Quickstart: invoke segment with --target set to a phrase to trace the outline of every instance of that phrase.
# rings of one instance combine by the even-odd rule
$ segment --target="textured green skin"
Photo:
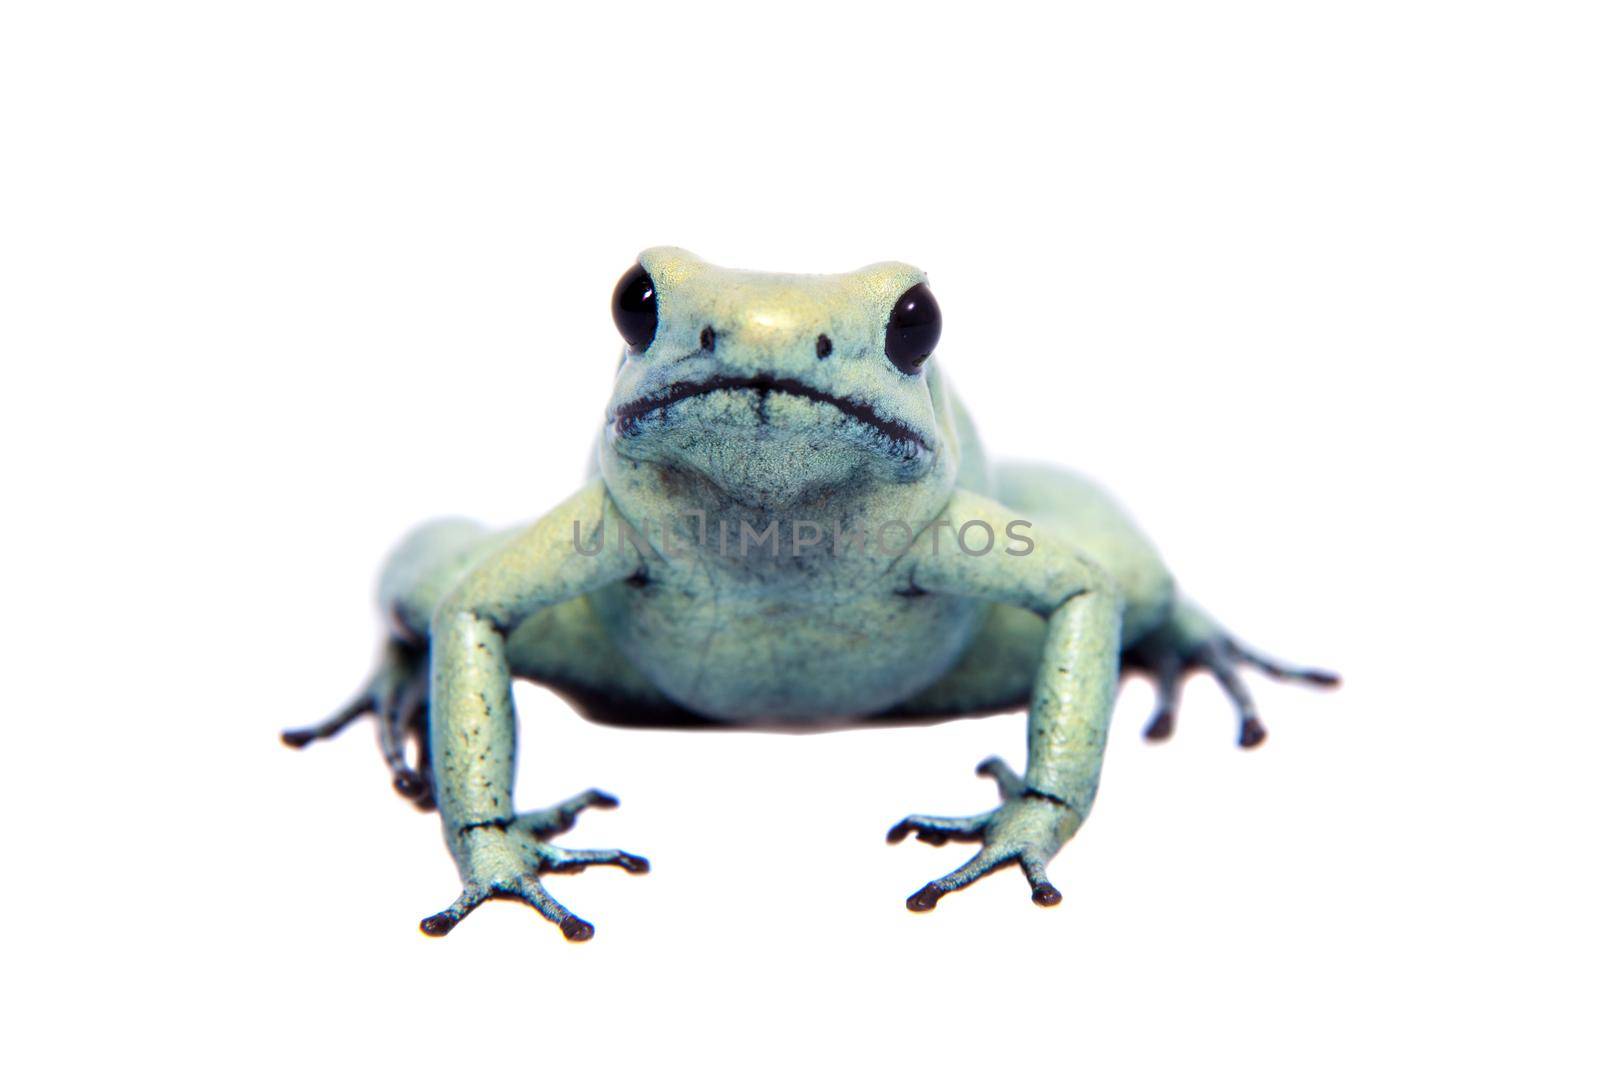
[[[933,361],[907,376],[883,356],[884,324],[897,297],[924,276],[894,262],[827,277],[723,271],[677,249],[652,249],[640,257],[656,284],[660,326],[650,346],[622,359],[590,483],[530,527],[495,533],[459,519],[429,524],[410,535],[389,559],[379,597],[394,626],[394,647],[430,647],[429,735],[434,793],[465,890],[453,907],[423,922],[426,932],[442,933],[488,896],[522,898],[577,940],[593,932],[544,891],[541,873],[603,862],[643,871],[644,860],[617,851],[571,852],[547,843],[587,806],[611,802],[593,791],[549,810],[519,815],[512,810],[516,739],[511,683],[518,676],[550,685],[614,720],[691,715],[732,725],[814,726],[881,715],[952,716],[1028,704],[1028,765],[1020,778],[996,760],[979,767],[1000,785],[1001,805],[973,818],[910,817],[890,835],[980,841],[976,858],[907,901],[914,911],[1002,865],[1019,864],[1042,905],[1059,901],[1044,867],[1087,817],[1095,797],[1123,651],[1158,674],[1169,724],[1177,676],[1199,665],[1228,675],[1226,656],[1289,673],[1240,650],[1204,615],[1175,599],[1172,579],[1152,546],[1104,493],[1080,477],[1044,466],[989,465],[967,416]],[[879,529],[891,521],[921,534],[911,547],[839,554],[831,537],[796,551],[725,553],[695,544],[696,527],[661,520],[693,514],[761,530],[772,520]],[[616,408],[679,383],[763,373],[867,404],[930,446],[907,446],[828,404],[788,393],[732,389],[683,400],[626,426]],[[1023,518],[1034,551],[970,555],[958,549],[952,531],[975,519],[999,533]],[[429,656],[401,656],[374,675],[375,702],[410,685],[418,701]],[[1247,744],[1255,715],[1239,689]],[[832,354],[818,357],[818,334],[831,338]],[[623,522],[642,537],[618,541]]]

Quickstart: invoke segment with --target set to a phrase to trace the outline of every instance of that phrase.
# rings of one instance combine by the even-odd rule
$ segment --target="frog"
[[[993,756],[976,767],[998,789],[997,805],[974,815],[911,814],[888,829],[887,840],[976,846],[969,860],[911,893],[906,908],[929,913],[941,899],[1004,867],[1020,869],[1038,906],[1063,900],[1046,868],[1091,814],[1120,682],[1133,674],[1152,679],[1155,706],[1143,736],[1155,742],[1172,736],[1183,686],[1202,673],[1218,681],[1236,710],[1239,747],[1256,749],[1267,735],[1241,672],[1328,688],[1340,681],[1333,672],[1283,663],[1241,642],[1180,591],[1152,542],[1099,484],[1056,465],[991,460],[936,351],[943,331],[942,311],[921,269],[891,261],[833,275],[723,269],[677,247],[644,250],[612,288],[611,312],[624,346],[583,487],[533,522],[499,531],[466,519],[432,520],[406,535],[383,564],[377,592],[385,634],[377,664],[354,698],[318,724],[283,732],[284,743],[301,748],[370,715],[395,790],[423,811],[436,811],[463,888],[452,903],[420,920],[423,934],[444,936],[487,899],[526,903],[574,942],[591,939],[595,928],[552,896],[545,878],[605,865],[642,875],[650,862],[623,849],[574,849],[555,842],[586,810],[616,807],[615,795],[597,788],[528,812],[513,809],[518,736],[513,680],[544,685],[592,720],[617,726],[796,730],[941,721],[1026,709],[1026,763],[1020,772]]]

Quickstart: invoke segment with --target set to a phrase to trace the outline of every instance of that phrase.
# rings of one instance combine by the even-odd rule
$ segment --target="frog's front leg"
[[[431,627],[431,744],[435,791],[446,840],[460,873],[464,891],[450,907],[421,921],[424,933],[443,936],[483,901],[496,897],[522,900],[557,925],[569,940],[588,940],[594,928],[561,905],[543,888],[542,875],[580,870],[591,865],[615,865],[636,874],[649,869],[645,859],[617,850],[577,851],[550,845],[547,838],[569,827],[583,807],[615,805],[609,796],[593,791],[552,809],[519,815],[512,810],[517,730],[504,641],[519,623],[538,610],[587,593],[635,573],[641,561],[630,539],[615,536],[621,520],[600,482],[595,482],[473,568],[436,608]]]
[[[912,833],[934,845],[952,839],[982,842],[978,854],[960,868],[927,884],[906,901],[911,911],[930,911],[942,896],[1002,867],[1017,864],[1029,882],[1036,904],[1057,905],[1062,895],[1046,878],[1046,865],[1086,819],[1096,792],[1117,684],[1121,599],[1109,577],[1093,561],[1034,529],[1027,532],[1033,548],[1008,550],[1006,533],[1021,517],[982,496],[959,491],[931,533],[982,523],[996,536],[991,551],[973,556],[960,549],[947,533],[937,552],[921,544],[902,560],[916,586],[928,591],[1015,604],[1047,618],[1046,639],[1029,706],[1027,771],[1019,777],[999,759],[984,761],[978,772],[996,778],[1002,802],[988,813],[962,818],[911,816],[888,831],[891,844]]]

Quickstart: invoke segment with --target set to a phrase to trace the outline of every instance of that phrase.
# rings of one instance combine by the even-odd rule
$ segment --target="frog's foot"
[[[1143,734],[1151,742],[1166,740],[1173,734],[1182,687],[1190,675],[1202,671],[1214,677],[1233,703],[1239,719],[1238,746],[1245,748],[1257,747],[1268,735],[1237,668],[1246,666],[1254,668],[1274,679],[1324,687],[1338,686],[1341,678],[1331,671],[1287,665],[1248,648],[1192,608],[1181,604],[1172,621],[1125,652],[1124,668],[1151,674],[1156,688],[1156,708]]]
[[[614,797],[598,790],[589,790],[559,804],[510,819],[469,825],[458,831],[459,846],[455,850],[463,875],[463,893],[446,909],[422,920],[419,928],[429,936],[444,936],[487,899],[512,899],[526,903],[559,928],[569,941],[585,941],[593,937],[594,926],[570,912],[543,888],[541,875],[575,873],[592,866],[615,866],[634,874],[647,873],[650,863],[643,857],[615,849],[584,850],[568,849],[549,844],[548,839],[572,828],[579,813],[588,808],[613,808],[618,804]]]
[[[1018,865],[1029,883],[1034,903],[1046,907],[1061,903],[1061,892],[1046,877],[1046,865],[1081,824],[1081,816],[1062,800],[1031,789],[1000,759],[992,758],[979,765],[976,773],[994,778],[1002,798],[1001,805],[984,814],[969,817],[909,816],[890,829],[886,838],[892,845],[915,833],[917,839],[939,847],[950,841],[982,841],[978,854],[955,871],[929,882],[906,900],[907,909],[918,912],[932,910],[944,895],[962,888],[997,869]]]
[[[434,809],[431,762],[428,750],[428,660],[426,652],[393,639],[386,644],[376,669],[349,703],[323,721],[308,727],[282,731],[282,742],[296,748],[334,736],[356,720],[371,713],[376,718],[379,749],[391,772],[394,788],[422,811]]]

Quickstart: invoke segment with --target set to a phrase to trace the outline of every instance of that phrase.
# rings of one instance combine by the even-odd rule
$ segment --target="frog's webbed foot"
[[[376,668],[349,703],[323,721],[307,727],[282,731],[281,740],[295,749],[335,736],[356,720],[372,713],[376,718],[379,749],[391,772],[394,788],[422,811],[431,811],[434,807],[431,762],[428,749],[428,658],[425,650],[419,650],[395,639],[387,642]]]
[[[558,926],[568,941],[586,941],[594,935],[593,925],[570,912],[543,887],[541,875],[575,873],[592,866],[615,866],[633,874],[647,873],[650,863],[643,857],[616,849],[572,850],[550,844],[548,839],[571,829],[580,813],[589,808],[615,808],[618,801],[608,793],[592,789],[552,806],[511,819],[467,826],[457,832],[461,842],[456,850],[464,874],[462,894],[446,909],[422,920],[419,928],[429,936],[444,936],[484,901],[492,899],[518,899]]]
[[[1190,675],[1203,671],[1214,677],[1233,703],[1239,719],[1238,745],[1244,748],[1257,747],[1268,735],[1237,668],[1251,667],[1276,680],[1333,688],[1340,683],[1339,675],[1327,670],[1292,666],[1250,649],[1193,609],[1181,605],[1172,623],[1154,632],[1124,653],[1124,668],[1151,674],[1156,690],[1156,708],[1143,733],[1148,741],[1165,741],[1174,731],[1181,690]]]
[[[977,854],[959,868],[927,884],[906,900],[907,909],[919,912],[932,910],[943,896],[964,887],[996,870],[1013,865],[1020,867],[1031,888],[1034,903],[1047,907],[1061,903],[1061,893],[1046,877],[1046,865],[1081,824],[1081,816],[1060,799],[1029,789],[1018,775],[1000,758],[990,758],[978,766],[977,773],[995,779],[1003,803],[982,815],[963,817],[914,815],[900,821],[888,831],[887,839],[892,845],[915,833],[917,839],[939,847],[952,840],[982,842]]]

